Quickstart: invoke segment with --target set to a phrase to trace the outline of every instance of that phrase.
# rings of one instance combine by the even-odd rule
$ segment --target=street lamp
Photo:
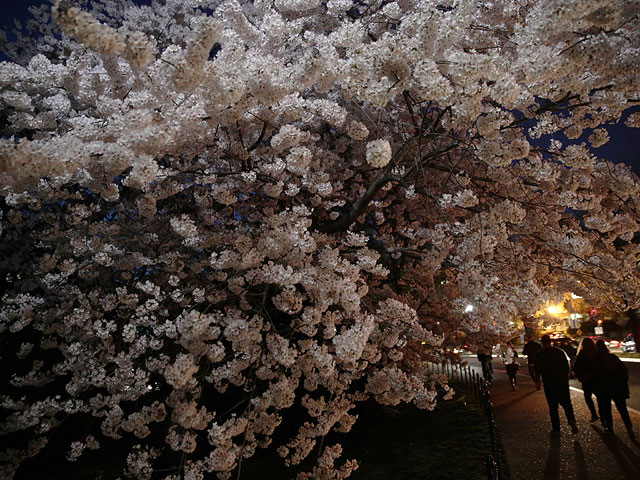
[[[547,308],[548,312],[552,315],[556,315],[562,312],[559,306],[555,305],[552,305]]]

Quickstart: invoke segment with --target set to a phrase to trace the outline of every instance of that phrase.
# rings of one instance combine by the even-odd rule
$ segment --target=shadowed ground
[[[551,429],[547,405],[542,390],[537,392],[524,363],[518,374],[518,390],[512,392],[504,367],[498,359],[494,359],[494,380],[490,388],[499,437],[504,451],[503,480],[516,479],[582,479],[640,479],[640,443],[627,432],[617,412],[613,406],[614,434],[605,434],[599,422],[589,423],[590,415],[582,393],[572,387],[571,396],[580,432],[572,435],[563,412],[560,408],[561,434],[554,436],[549,433]],[[636,434],[640,436],[640,414],[630,412]],[[470,365],[478,367],[475,358],[468,358]]]

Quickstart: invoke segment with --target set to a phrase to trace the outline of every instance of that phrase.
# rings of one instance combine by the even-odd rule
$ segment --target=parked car
[[[625,352],[634,352],[636,351],[636,347],[634,339],[630,333],[621,344],[622,351]]]
[[[551,345],[558,348],[562,349],[566,353],[570,360],[571,367],[573,367],[577,353],[577,349],[578,343],[572,339],[568,337],[562,333],[553,333],[549,335],[551,340]]]
[[[469,347],[468,345],[464,345],[453,349],[453,352],[456,353],[469,353]]]
[[[608,348],[621,348],[622,345],[622,341],[601,336],[592,336],[588,337],[591,338],[595,343],[599,340],[603,340]]]
[[[576,349],[579,343],[571,338],[566,336],[567,335],[554,333],[549,335],[550,337],[552,346],[559,347],[567,344]]]
[[[620,348],[621,346],[621,341],[613,339],[609,340],[608,339],[608,343],[605,339],[605,342],[609,348]]]

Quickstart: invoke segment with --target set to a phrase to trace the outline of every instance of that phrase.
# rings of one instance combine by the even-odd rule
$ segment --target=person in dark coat
[[[565,352],[570,360],[570,366],[574,364],[577,353],[577,349],[567,340],[563,340],[558,347],[564,351],[566,351]]]
[[[536,385],[539,390],[539,377],[536,376],[534,365],[534,359],[536,354],[542,347],[539,343],[535,341],[533,336],[529,336],[528,341],[525,345],[523,349],[522,354],[527,356],[528,368],[529,374]]]
[[[551,338],[547,335],[541,336],[542,349],[538,351],[535,357],[535,371],[536,375],[540,376],[544,385],[544,392],[548,405],[550,418],[552,425],[552,432],[560,432],[559,404],[563,407],[568,422],[571,427],[572,433],[577,433],[578,429],[570,396],[569,383],[570,366],[568,357],[564,351],[551,345]]]
[[[573,370],[577,379],[581,382],[585,400],[591,414],[590,422],[595,422],[599,418],[592,398],[593,394],[593,386],[590,372],[591,370],[591,363],[593,355],[596,353],[596,343],[590,338],[583,338],[578,349],[578,352],[573,366]]]
[[[486,341],[479,345],[477,352],[477,357],[480,362],[482,370],[483,377],[489,385],[491,384],[493,371],[492,364],[492,348],[490,344]]]
[[[615,355],[610,353],[604,341],[600,339],[596,343],[597,352],[592,356],[591,373],[593,387],[598,403],[598,407],[602,423],[607,432],[613,432],[613,425],[611,403],[613,401],[627,429],[632,432],[632,423],[626,405],[626,399],[629,398],[628,375],[627,369],[623,362]]]

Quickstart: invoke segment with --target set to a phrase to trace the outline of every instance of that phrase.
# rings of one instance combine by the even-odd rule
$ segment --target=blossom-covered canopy
[[[640,4],[623,0],[397,0],[231,0],[59,1],[32,10],[34,17],[3,50],[13,61],[0,63],[0,160],[2,301],[0,307],[1,370],[0,433],[10,446],[0,453],[0,477],[11,478],[24,460],[39,453],[73,417],[85,422],[67,449],[70,462],[114,439],[132,446],[122,467],[135,478],[198,479],[208,471],[226,480],[259,448],[268,447],[281,423],[294,432],[276,447],[287,464],[295,465],[319,448],[318,465],[298,478],[346,478],[358,463],[334,464],[341,446],[324,444],[326,433],[351,429],[354,405],[370,398],[387,405],[409,402],[432,409],[440,392],[451,395],[446,379],[429,371],[429,361],[459,361],[455,347],[510,335],[513,317],[535,313],[541,303],[572,291],[596,305],[623,310],[640,306],[639,221],[640,182],[627,166],[598,159],[593,150],[609,141],[606,125],[623,120],[631,127],[640,127],[640,113],[623,113],[639,102]]]

